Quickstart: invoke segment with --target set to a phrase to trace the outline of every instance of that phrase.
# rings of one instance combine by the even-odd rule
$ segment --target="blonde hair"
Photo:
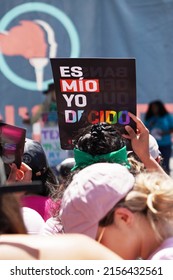
[[[127,195],[124,200],[121,204],[121,206],[126,207],[133,212],[143,212],[147,217],[158,239],[162,240],[169,237],[173,235],[173,179],[166,177],[160,173],[154,172],[150,173],[142,173],[136,176],[135,184],[132,190]]]
[[[128,159],[130,166],[130,170],[129,170],[131,174],[132,172],[133,176],[135,176],[139,174],[140,174],[140,173],[145,171],[145,167],[143,163],[138,160],[133,156],[129,156]]]

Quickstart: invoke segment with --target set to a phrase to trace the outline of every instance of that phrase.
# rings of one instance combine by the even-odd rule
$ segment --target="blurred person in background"
[[[33,116],[28,116],[27,118],[23,119],[23,123],[32,125],[37,122],[39,121],[43,121],[43,123],[49,124],[49,125],[53,123],[53,124],[57,123],[57,113],[56,96],[54,83],[50,83],[52,84],[49,84],[47,90],[46,89],[43,93],[45,97],[44,101],[40,104],[39,105],[37,110]]]
[[[162,101],[158,100],[156,100],[149,103],[147,111],[145,117],[145,124],[147,128],[148,128],[151,135],[156,139],[159,146],[159,149],[162,155],[163,159],[163,164],[162,164],[165,170],[169,175],[170,171],[170,168],[169,163],[172,151],[172,139],[171,139],[173,131],[173,117],[167,110],[165,106]]]
[[[22,161],[30,167],[32,171],[32,181],[41,181],[43,186],[43,188],[41,192],[37,194],[27,193],[22,199],[22,206],[31,208],[39,213],[45,221],[52,215],[51,212],[59,206],[54,203],[50,197],[50,193],[55,189],[59,188],[59,184],[55,174],[54,173],[50,167],[47,160],[46,155],[41,144],[37,141],[30,139],[26,139]]]

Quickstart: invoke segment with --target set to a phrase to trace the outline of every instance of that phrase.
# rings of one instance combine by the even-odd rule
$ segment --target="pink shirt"
[[[171,237],[167,239],[163,241],[163,242],[156,251],[152,253],[148,259],[149,260],[173,260],[173,237]]]

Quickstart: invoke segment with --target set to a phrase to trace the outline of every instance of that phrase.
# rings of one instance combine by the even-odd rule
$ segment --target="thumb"
[[[21,170],[17,169],[16,174],[16,181],[22,181],[24,177],[24,172]]]

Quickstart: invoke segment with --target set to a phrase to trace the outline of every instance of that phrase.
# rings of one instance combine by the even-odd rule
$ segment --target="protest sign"
[[[51,167],[55,167],[62,161],[66,158],[68,157],[68,151],[66,151],[62,150],[60,145],[59,130],[58,126],[53,126],[51,127],[43,127],[41,130],[41,143],[45,152],[48,162]]]
[[[0,125],[0,156],[5,164],[5,168],[8,169],[8,173],[9,173],[11,169],[9,165],[10,164],[14,162],[17,166],[19,169],[21,164],[25,141],[26,134],[26,130],[23,128],[11,125],[1,122]]]
[[[59,129],[60,133],[60,140],[62,149],[73,149],[73,141],[79,132],[80,129],[92,124],[100,122],[106,122],[110,124],[116,125],[123,129],[128,124],[135,128],[133,121],[128,117],[128,110],[136,115],[136,83],[135,58],[124,58],[52,58],[51,63],[55,86],[57,103]]]

